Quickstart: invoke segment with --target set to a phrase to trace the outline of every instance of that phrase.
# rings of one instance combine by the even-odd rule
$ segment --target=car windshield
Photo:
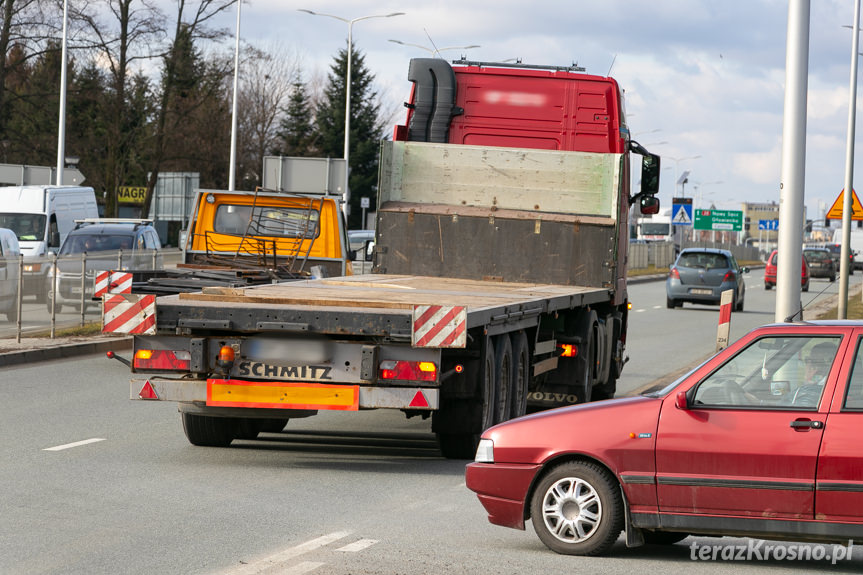
[[[721,254],[694,252],[685,252],[679,257],[678,266],[685,267],[710,269],[721,268],[729,268],[728,262],[725,256]]]
[[[0,213],[0,228],[7,228],[12,230],[16,235],[19,241],[36,241],[43,240],[45,236],[46,216],[42,214],[14,213]]]
[[[133,245],[133,239],[131,235],[78,234],[79,235],[70,235],[64,243],[60,251],[60,255],[78,254],[86,252],[131,250]]]

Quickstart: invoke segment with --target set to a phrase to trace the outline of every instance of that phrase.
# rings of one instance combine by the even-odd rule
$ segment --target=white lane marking
[[[302,575],[310,572],[326,564],[322,562],[302,562],[294,566],[278,571],[279,575]]]
[[[67,449],[81,446],[99,442],[107,440],[103,438],[92,438],[90,439],[84,440],[67,444],[52,447],[43,449],[45,451],[59,451]]]
[[[360,540],[340,548],[336,551],[349,552],[358,552],[363,550],[379,542],[378,540],[368,539],[360,539]]]
[[[640,313],[646,311],[645,309],[636,309],[635,311],[636,313]]]
[[[312,551],[348,536],[353,532],[349,531],[338,531],[317,538],[298,545],[257,561],[243,565],[225,572],[225,575],[257,575],[274,566],[283,563],[288,560],[308,552]],[[299,571],[296,573],[304,573],[308,571]],[[322,564],[314,564],[316,568]],[[305,564],[302,563],[297,566]]]
[[[661,309],[664,307],[660,305],[655,305],[654,307],[653,305],[653,309]]]

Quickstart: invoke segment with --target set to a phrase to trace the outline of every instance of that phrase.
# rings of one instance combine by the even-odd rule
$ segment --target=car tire
[[[542,476],[532,496],[530,507],[533,526],[541,541],[550,549],[560,554],[593,556],[603,554],[614,544],[623,528],[624,518],[623,505],[619,486],[613,475],[596,463],[575,461],[552,467]]]
[[[645,544],[652,545],[669,545],[677,543],[689,536],[689,534],[685,533],[669,531],[643,531],[643,535]]]
[[[238,434],[239,423],[238,419],[206,416],[187,413],[181,413],[185,435],[190,443],[197,446],[218,447],[228,447]]]
[[[676,300],[667,297],[667,308],[669,309],[673,309],[677,307],[677,303]]]
[[[735,311],[740,312],[744,311],[744,298],[742,297],[736,302]]]
[[[832,283],[833,281],[834,283],[836,279],[836,275],[834,274],[829,277],[829,281]]]
[[[804,292],[808,292],[809,290],[809,282],[806,283],[806,284],[802,286],[802,291]]]
[[[764,289],[768,291],[772,289],[772,285],[768,283],[765,283],[764,285]]]
[[[18,310],[17,301],[13,299],[10,306],[4,311],[7,322],[12,323],[16,323],[18,320]]]

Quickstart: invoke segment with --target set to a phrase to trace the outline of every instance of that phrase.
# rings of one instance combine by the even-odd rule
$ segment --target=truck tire
[[[597,315],[595,311],[583,312],[580,321],[579,335],[582,339],[582,343],[578,345],[578,355],[575,359],[577,363],[575,389],[578,399],[578,403],[586,403],[591,401],[597,361],[596,356],[595,326],[597,322]]]
[[[235,435],[235,439],[242,439],[249,440],[256,439],[262,430],[265,420],[254,418],[243,418],[237,420],[238,423]]]
[[[491,337],[486,337],[477,371],[478,387],[476,396],[469,400],[454,399],[452,404],[443,406],[438,415],[445,420],[441,425],[441,431],[436,433],[442,454],[447,459],[473,459],[482,433],[486,429],[495,424],[495,396],[494,392],[496,379],[495,368],[495,347]],[[455,425],[463,426],[467,431],[452,432],[447,429]]]
[[[188,413],[182,413],[183,428],[187,438],[190,443],[197,446],[220,447],[227,447],[235,438],[238,432],[238,419],[205,416]]]
[[[500,423],[509,419],[511,415],[511,399],[514,392],[513,350],[509,334],[503,334],[496,337],[494,341],[495,348],[494,411],[494,423]]]
[[[580,461],[573,461],[553,467],[540,479],[531,499],[531,518],[535,531],[544,544],[557,553],[571,555],[599,555],[605,552],[614,544],[623,528],[624,518],[620,489],[614,477],[598,464]]]
[[[520,417],[526,413],[527,407],[527,398],[530,386],[531,360],[530,350],[527,336],[524,331],[512,334],[512,366],[513,370],[512,383],[510,418]]]

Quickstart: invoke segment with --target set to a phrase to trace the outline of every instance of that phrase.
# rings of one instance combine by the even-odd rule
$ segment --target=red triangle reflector
[[[413,398],[409,404],[409,407],[421,407],[428,408],[429,406],[428,402],[422,391],[423,390],[418,390]]]
[[[142,399],[159,399],[154,389],[148,379],[144,385],[139,393],[139,397]]]

